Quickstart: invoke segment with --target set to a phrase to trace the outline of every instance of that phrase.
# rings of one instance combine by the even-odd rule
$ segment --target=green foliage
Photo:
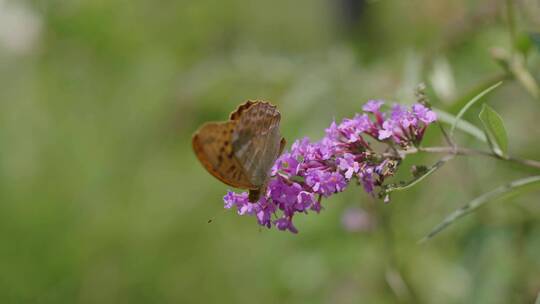
[[[483,97],[490,92],[502,84],[502,81],[500,81],[487,88],[479,93],[466,103],[456,116],[456,117],[451,127],[450,132],[450,136],[453,136],[454,131],[457,125],[459,124],[460,120],[470,107],[471,107]]]
[[[451,100],[430,99],[433,106],[447,113],[457,113],[478,93],[507,77],[488,54],[493,46],[508,46],[508,31],[501,17],[500,1],[454,0],[450,1],[404,0],[367,1],[356,21],[334,1],[318,0],[277,1],[203,0],[159,1],[139,0],[0,0],[0,283],[0,303],[384,303],[533,303],[538,289],[540,229],[537,193],[515,197],[510,204],[495,204],[474,213],[475,220],[465,221],[423,247],[415,244],[435,220],[459,203],[531,171],[481,158],[456,158],[413,188],[392,193],[392,204],[381,203],[354,186],[327,202],[319,216],[298,217],[299,235],[257,229],[253,219],[237,217],[234,211],[223,211],[222,196],[228,188],[211,177],[197,162],[190,145],[191,134],[204,121],[225,119],[238,104],[249,98],[266,98],[277,104],[282,114],[281,128],[289,143],[304,136],[320,139],[331,120],[353,116],[367,99],[377,98],[404,103],[414,100],[412,88],[420,81],[428,81],[435,58],[445,58],[451,68],[457,96]],[[540,132],[537,127],[540,105],[510,78],[488,101],[505,117],[514,153],[530,158],[538,157]],[[374,224],[373,229],[351,232],[344,229],[340,220],[349,207],[361,208]],[[483,133],[472,125],[474,105],[455,127],[477,136],[472,138],[455,131],[456,139],[476,147]],[[408,155],[403,166],[437,163],[434,155]],[[427,129],[424,145],[442,145],[440,134],[436,127]],[[539,52],[530,52],[527,61],[529,71],[540,71]],[[20,42],[32,36],[31,25],[37,26],[36,39],[23,51]],[[38,18],[19,27],[14,25],[30,13]],[[410,172],[399,172],[395,180],[409,180]],[[6,17],[10,7],[27,8]],[[394,280],[387,280],[388,269],[399,273]]]
[[[539,190],[540,188],[540,176],[534,176],[525,178],[508,183],[493,190],[485,193],[466,204],[449,215],[428,234],[421,242],[424,242],[433,237],[455,222],[462,217],[474,211],[485,204],[492,201],[509,199],[510,198],[530,191]]]
[[[483,125],[484,131],[489,144],[493,152],[501,157],[506,158],[508,157],[508,136],[507,136],[503,121],[499,114],[493,109],[486,104],[483,104],[479,117]]]

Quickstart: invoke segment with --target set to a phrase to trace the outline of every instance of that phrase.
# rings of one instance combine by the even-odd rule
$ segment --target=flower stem
[[[485,156],[502,160],[506,160],[526,166],[538,169],[540,169],[540,161],[525,159],[511,156],[507,158],[503,158],[492,152],[483,150],[469,148],[457,147],[423,147],[419,148],[413,148],[406,150],[400,151],[400,155],[403,157],[410,154],[415,154],[420,152],[431,153],[444,153],[458,155],[476,155]]]

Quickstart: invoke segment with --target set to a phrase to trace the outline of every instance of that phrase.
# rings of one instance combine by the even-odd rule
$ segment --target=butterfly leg
[[[261,195],[265,195],[267,190],[267,186],[268,186],[267,182],[259,188],[257,189],[253,189],[249,190],[248,200],[253,203],[255,203],[260,199]]]
[[[258,201],[261,195],[261,189],[256,189],[254,190],[249,190],[249,194],[248,199],[251,203],[254,203]]]
[[[282,137],[280,142],[280,146],[279,155],[277,156],[281,155],[285,147],[286,143],[286,141],[284,137]]]

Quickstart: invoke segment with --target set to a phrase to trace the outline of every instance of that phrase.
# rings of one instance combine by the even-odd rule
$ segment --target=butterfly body
[[[254,202],[265,192],[270,170],[277,158],[284,148],[285,142],[279,131],[280,113],[274,105],[263,101],[248,101],[241,105],[230,116],[230,120],[223,122],[210,122],[203,125],[194,133],[192,141],[194,151],[199,160],[207,170],[211,174],[226,184],[233,187],[250,190],[249,200]]]

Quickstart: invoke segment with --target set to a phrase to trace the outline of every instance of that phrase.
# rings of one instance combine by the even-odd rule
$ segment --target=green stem
[[[444,153],[456,155],[468,155],[485,156],[501,160],[505,160],[536,169],[540,169],[540,161],[525,159],[511,156],[507,158],[502,158],[496,154],[492,152],[483,150],[468,148],[456,147],[425,147],[421,148],[413,148],[399,152],[402,157],[411,154],[415,154],[420,152],[431,153]]]
[[[422,243],[428,240],[440,232],[460,218],[468,214],[477,209],[486,203],[495,199],[499,199],[505,195],[509,195],[518,189],[540,182],[540,176],[533,176],[507,183],[491,191],[485,193],[466,204],[449,215],[426,236],[419,242]]]
[[[516,48],[517,38],[515,22],[514,15],[514,3],[512,3],[516,0],[506,0],[506,12],[508,25],[509,33],[511,41],[512,48],[513,50]]]

